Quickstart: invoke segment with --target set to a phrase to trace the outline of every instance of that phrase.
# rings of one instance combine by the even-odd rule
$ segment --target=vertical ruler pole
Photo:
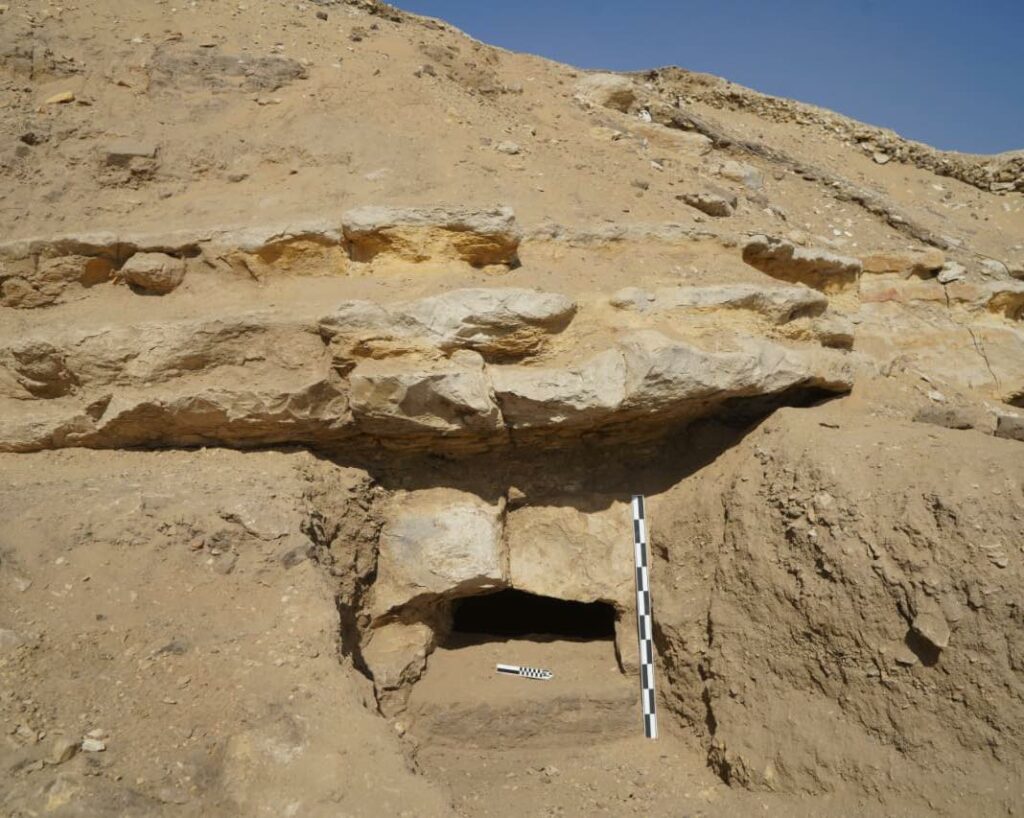
[[[656,716],[652,611],[647,544],[647,533],[644,497],[636,494],[632,499],[632,511],[634,538],[638,636],[642,710],[645,736],[650,739],[657,739],[657,720]]]

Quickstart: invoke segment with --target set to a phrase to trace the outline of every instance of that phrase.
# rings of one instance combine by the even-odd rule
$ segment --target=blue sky
[[[483,41],[519,51],[527,51],[583,67],[634,70],[672,64],[716,74],[761,91],[821,105],[942,148],[984,153],[1024,148],[1024,0],[675,0],[638,0],[609,3],[592,0],[392,0],[404,9],[445,19]]]

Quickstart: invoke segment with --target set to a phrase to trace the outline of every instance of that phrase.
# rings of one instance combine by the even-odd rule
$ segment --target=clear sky
[[[1024,0],[681,0],[503,0],[391,0],[402,8],[447,20],[478,39],[513,50],[530,52],[582,67],[633,70],[670,65],[712,73],[763,92],[817,104],[942,148],[982,153],[1024,149]]]

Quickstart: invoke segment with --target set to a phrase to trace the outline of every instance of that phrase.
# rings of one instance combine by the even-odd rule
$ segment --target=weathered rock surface
[[[171,292],[180,285],[185,275],[185,262],[181,259],[157,253],[136,253],[119,269],[119,276],[130,285],[145,293],[161,295]]]
[[[963,265],[956,262],[945,262],[938,271],[936,277],[939,282],[944,285],[963,280],[967,278],[967,270]]]
[[[96,284],[111,280],[114,267],[113,261],[107,258],[71,254],[53,257],[41,257],[25,260],[0,261],[0,306],[27,309],[52,305],[75,295],[81,295],[84,290]]]
[[[810,334],[820,343],[826,347],[849,350],[854,348],[855,340],[855,328],[852,322],[846,318],[835,314],[827,314],[822,316],[813,318],[810,322]]]
[[[489,360],[497,358],[520,357],[537,351],[547,337],[563,330],[575,315],[576,305],[565,296],[511,288],[480,288],[454,291],[413,302],[400,308],[401,312],[416,322],[443,349],[467,348],[475,350]]]
[[[331,342],[336,367],[344,371],[347,361],[360,354],[372,357],[382,354],[392,354],[399,349],[416,349],[417,343],[446,351],[463,348],[477,351],[488,360],[514,359],[538,352],[550,336],[562,331],[572,319],[577,306],[564,296],[514,288],[475,288],[459,290],[415,301],[384,306],[366,302],[346,302],[320,322],[321,333]]]
[[[494,265],[514,266],[518,264],[518,250],[521,234],[516,226],[513,212],[508,208],[480,211],[452,208],[399,208],[373,206],[347,212],[342,218],[344,234],[353,260],[366,262],[384,254],[412,263],[434,260],[461,260],[475,267]]]
[[[762,173],[753,165],[733,160],[728,160],[719,164],[716,169],[718,175],[725,179],[742,184],[751,191],[758,191],[763,188],[764,184]]]
[[[998,419],[995,435],[998,437],[1024,442],[1024,416],[1001,415]]]
[[[841,256],[825,250],[797,246],[788,241],[756,235],[743,247],[743,258],[748,264],[773,277],[794,283],[800,283],[828,292],[842,290],[856,283],[862,271],[862,264],[858,259]]]
[[[946,262],[945,255],[942,251],[935,249],[928,249],[870,254],[862,258],[863,272],[875,274],[896,274],[905,276],[912,275],[920,277],[930,277],[936,274]]]
[[[989,415],[979,408],[972,406],[935,404],[923,407],[912,417],[915,422],[930,424],[956,430],[977,429],[981,431],[992,432],[993,424]]]
[[[857,317],[856,350],[881,362],[897,362],[899,366],[935,373],[959,387],[978,390],[981,394],[1011,403],[1024,389],[1024,367],[1021,356],[1024,335],[1017,320],[1010,319],[997,308],[1002,298],[1011,303],[1015,295],[964,282],[943,286],[936,280],[875,283],[874,278],[862,281],[860,297],[862,305]],[[990,310],[994,300],[996,309]]]
[[[365,433],[393,438],[414,438],[425,434],[435,437],[465,433],[484,435],[495,432],[502,427],[502,419],[482,357],[471,350],[459,350],[449,358],[363,360],[354,368],[349,377],[351,410],[356,423]]]
[[[985,288],[979,300],[982,300],[989,311],[999,313],[1011,321],[1016,322],[1024,321],[1024,281],[1006,281],[990,284]]]
[[[625,360],[621,350],[613,349],[596,355],[581,363],[562,368],[536,367],[495,367],[491,373],[494,389],[507,423],[514,427],[527,429],[536,426],[576,426],[601,425],[618,410],[626,396],[627,374]]]
[[[642,427],[643,419],[656,416],[677,421],[701,416],[726,400],[779,394],[790,388],[816,385],[840,391],[848,387],[850,373],[815,371],[814,363],[776,344],[740,339],[736,351],[710,352],[647,329],[625,337],[615,350],[602,353],[572,368],[556,369],[538,367],[494,368],[494,390],[507,424],[513,429],[566,428],[635,422]]]
[[[611,303],[615,306],[640,311],[688,308],[701,309],[741,309],[759,313],[774,323],[781,325],[797,318],[814,316],[824,312],[828,305],[828,299],[822,293],[807,287],[782,287],[736,284],[707,287],[683,287],[661,288],[651,292],[636,288],[625,288],[612,296]]]
[[[604,73],[588,74],[577,83],[575,91],[576,98],[587,104],[599,107],[610,108],[624,113],[629,111],[637,100],[637,89],[632,79],[624,75]]]
[[[264,282],[278,276],[337,276],[345,273],[353,262],[387,261],[398,265],[467,263],[473,267],[517,267],[521,237],[512,209],[505,207],[482,210],[437,207],[407,208],[368,206],[331,218],[320,218],[289,223],[238,227],[223,226],[166,233],[126,235],[97,232],[14,240],[0,243],[0,306],[31,308],[55,304],[79,294],[81,289],[114,280],[117,269],[120,277],[145,292],[163,294],[177,287],[183,274],[185,258],[202,255],[209,270],[224,267],[247,279]]]
[[[475,495],[453,489],[438,488],[399,494],[388,503],[380,536],[377,579],[374,584],[372,611],[376,618],[412,603],[432,603],[443,597],[451,598],[505,585],[507,581],[502,535],[503,504],[491,504]]]
[[[712,217],[727,217],[732,215],[737,205],[737,196],[723,192],[702,191],[679,193],[676,198],[690,206]]]
[[[372,676],[378,703],[385,715],[389,715],[401,709],[407,697],[409,687],[419,679],[427,665],[427,657],[433,649],[436,636],[433,628],[422,622],[404,623],[397,621],[391,621],[369,631],[361,648],[361,656]]]
[[[348,271],[350,260],[339,226],[330,220],[317,220],[311,222],[286,226],[216,231],[204,248],[206,256],[225,261],[238,275],[252,278],[259,282],[265,282],[280,276],[339,276]]]
[[[623,535],[623,521],[629,519],[628,505],[606,498],[606,508],[577,508],[571,505],[528,506],[510,513],[507,522],[507,542],[510,584],[517,589],[544,596],[583,602],[602,601],[612,603],[623,616],[629,611],[634,594],[631,541]]]

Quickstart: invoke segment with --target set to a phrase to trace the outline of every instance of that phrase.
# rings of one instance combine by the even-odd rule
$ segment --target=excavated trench
[[[439,636],[425,672],[410,691],[402,717],[420,742],[436,747],[496,749],[511,743],[538,748],[588,742],[606,742],[628,737],[635,731],[636,689],[633,676],[620,670],[615,648],[616,620],[619,615],[614,606],[605,602],[581,602],[506,589],[492,593],[459,598],[445,605],[447,631]],[[496,673],[496,664],[510,664],[551,671],[553,678],[544,682]]]
[[[503,740],[547,746],[584,741],[612,741],[635,735],[638,709],[632,532],[628,503],[633,493],[655,496],[709,465],[744,438],[782,405],[810,407],[836,397],[834,392],[808,386],[776,395],[725,401],[712,419],[666,427],[658,436],[639,442],[614,437],[549,448],[522,446],[464,457],[394,453],[357,464],[372,474],[377,492],[359,528],[363,542],[357,546],[336,537],[328,550],[360,550],[361,575],[338,593],[342,651],[373,684],[378,712],[405,725],[421,746],[498,747]],[[497,663],[544,668],[555,673],[552,682],[533,682],[496,675]],[[650,546],[656,560],[662,547],[655,536]]]

